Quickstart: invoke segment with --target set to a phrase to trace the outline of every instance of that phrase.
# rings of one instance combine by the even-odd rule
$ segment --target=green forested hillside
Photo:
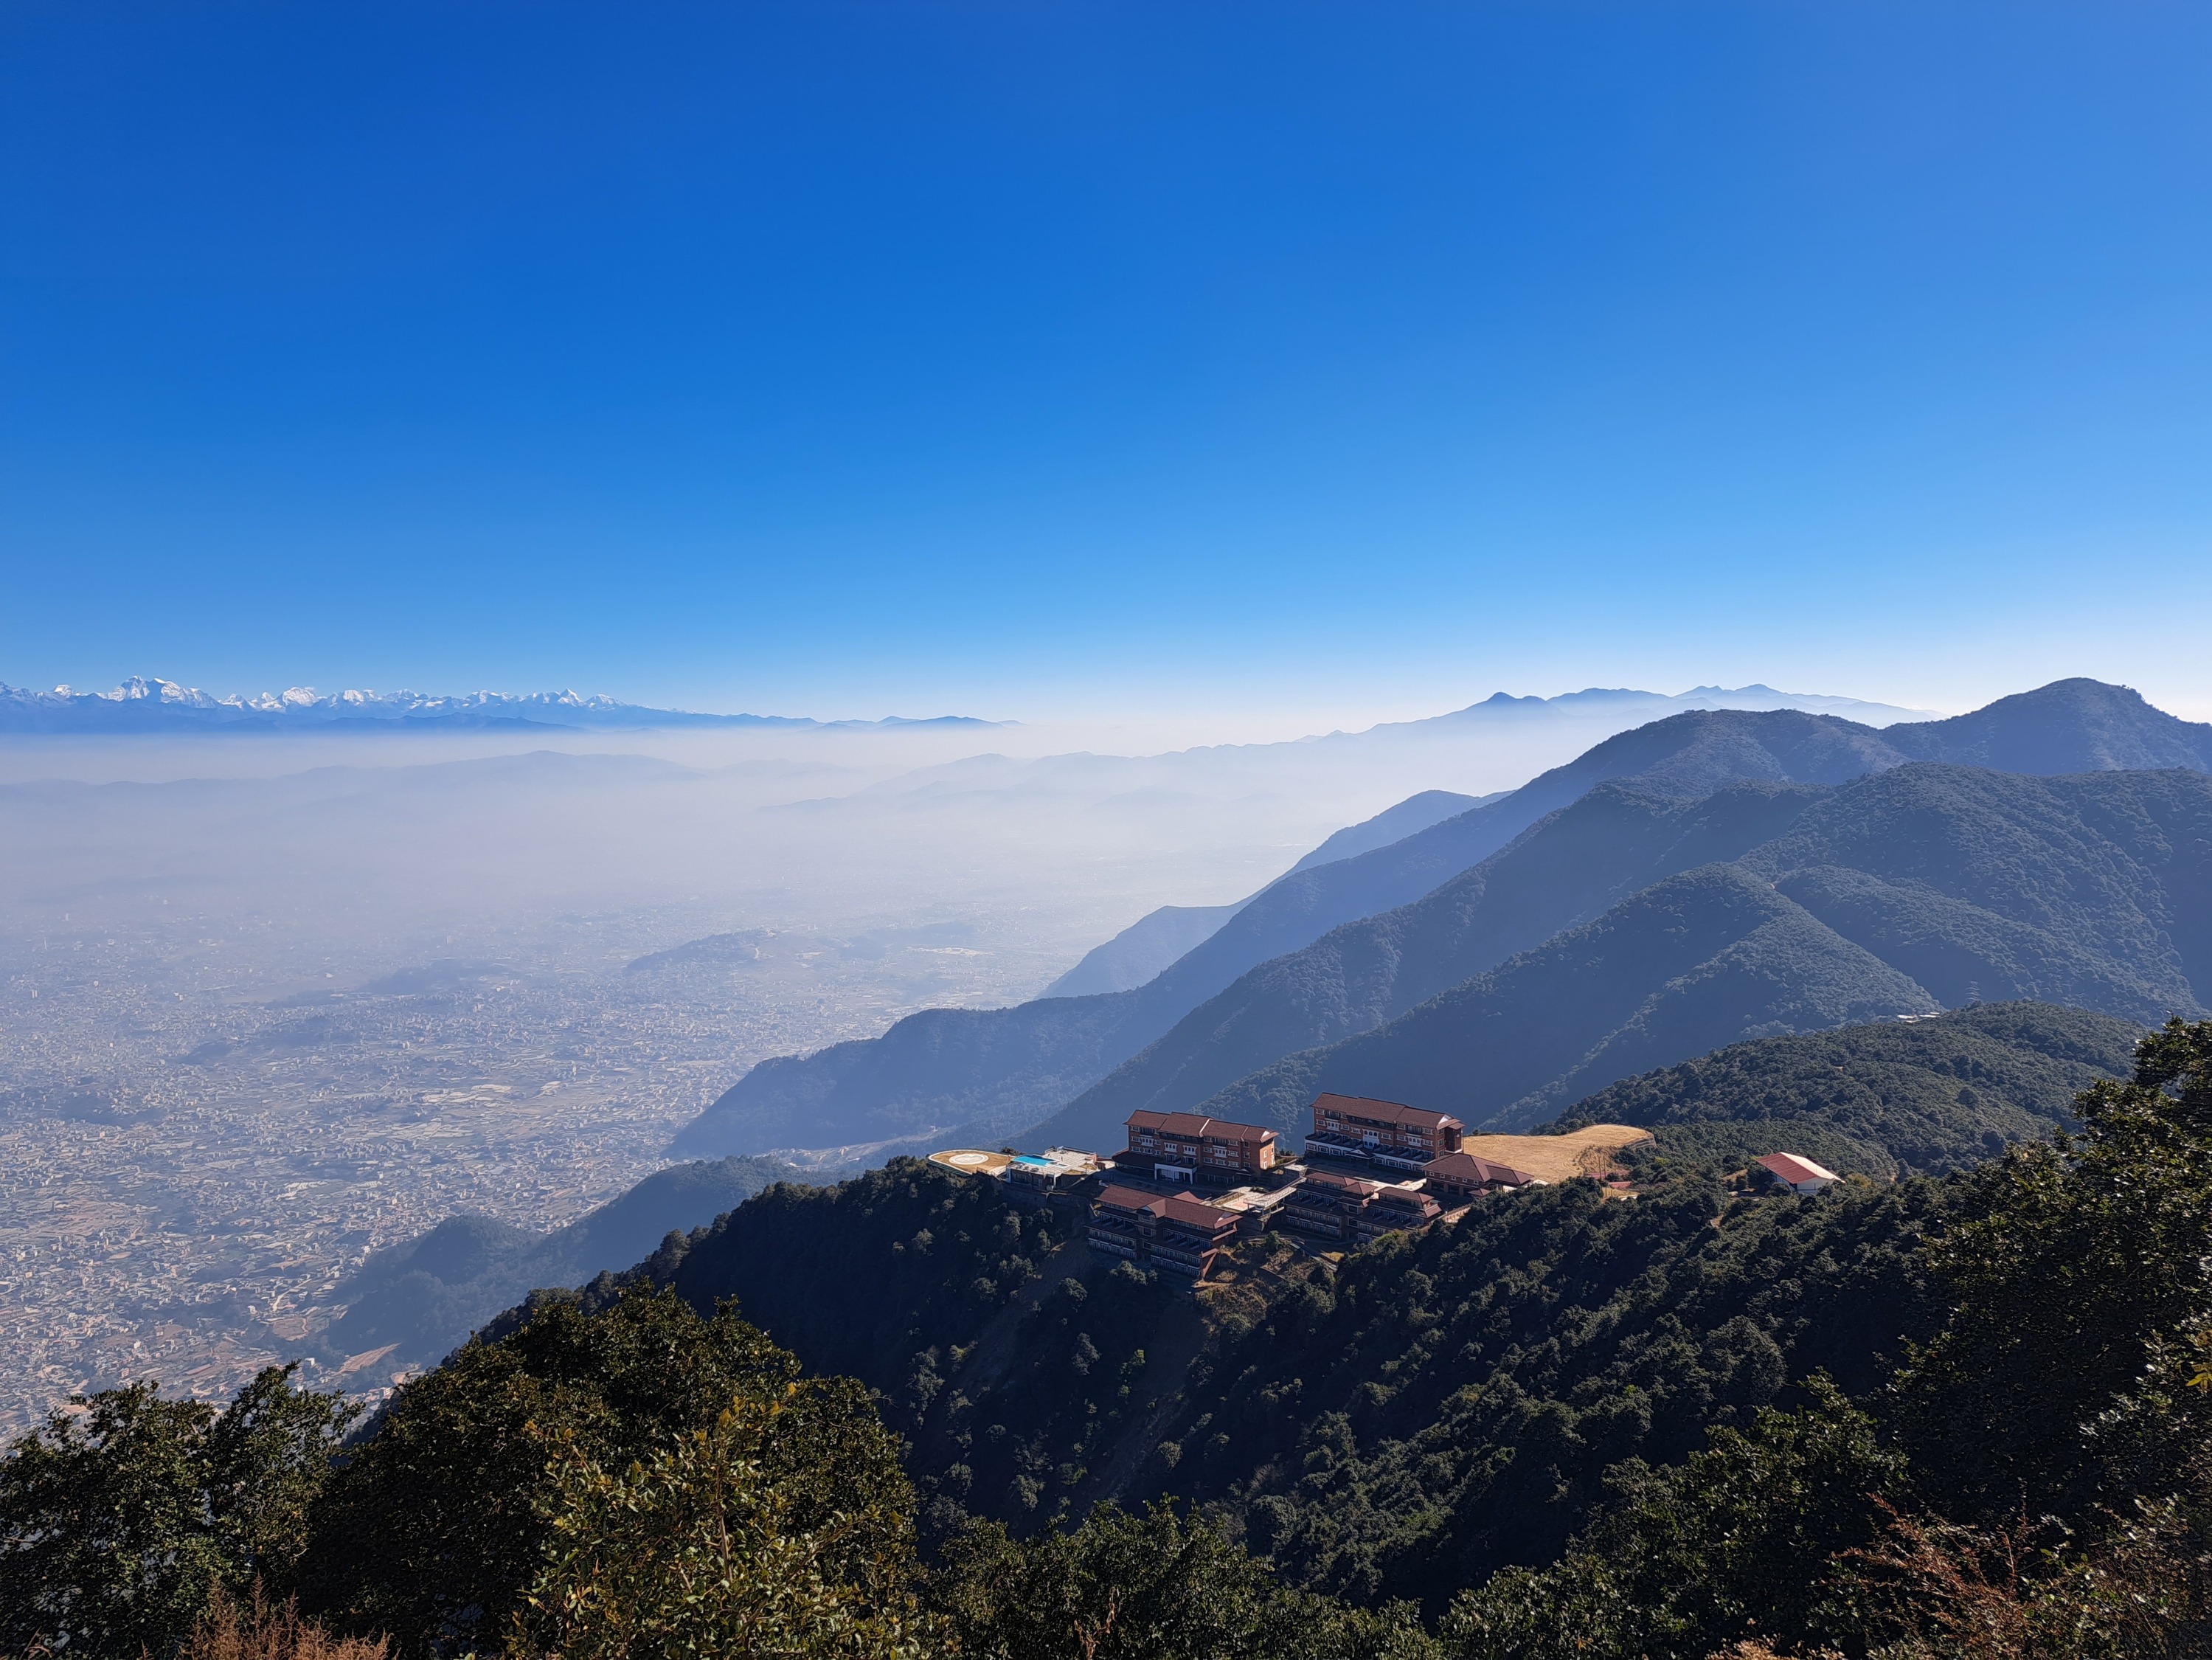
[[[1730,1045],[1694,1061],[1621,1081],[1582,1100],[1561,1124],[1620,1122],[1655,1128],[1662,1154],[1734,1164],[1769,1151],[1792,1150],[1887,1181],[1899,1174],[1946,1172],[1999,1156],[2009,1144],[2043,1138],[2067,1121],[2074,1096],[2100,1078],[2125,1075],[2142,1029],[2132,1023],[2084,1011],[2021,1002],[1978,1006],[1912,1023],[1890,1022]],[[1832,1137],[1831,1158],[1814,1142]]]
[[[775,1187],[646,1264],[647,1274],[704,1310],[727,1295],[738,1297],[747,1315],[800,1355],[811,1371],[858,1377],[887,1397],[896,1420],[908,1422],[933,1399],[954,1348],[971,1343],[990,1317],[1015,1297],[1065,1237],[1066,1225],[1047,1213],[1012,1207],[995,1183],[960,1176],[917,1159],[902,1159],[833,1188]]]
[[[1145,1485],[1226,1505],[1251,1542],[1295,1578],[1360,1596],[1414,1596],[1435,1607],[1505,1562],[1547,1562],[1605,1499],[1604,1472],[1626,1458],[1673,1462],[1698,1448],[1711,1426],[1744,1425],[1817,1369],[1863,1392],[1937,1318],[1912,1264],[1917,1238],[1942,1213],[1941,1190],[1924,1182],[1837,1193],[1823,1202],[1725,1201],[1712,1183],[1688,1179],[1633,1204],[1608,1201],[1589,1182],[1528,1191],[1477,1209],[1457,1225],[1379,1245],[1348,1259],[1331,1279],[1313,1280],[1200,1363],[1169,1437],[1177,1454],[1154,1461]]]
[[[2185,770],[2039,778],[1916,763],[1853,782],[1808,806],[1779,836],[1730,862],[1663,879],[1595,919],[1357,1037],[1285,1057],[1191,1106],[1296,1131],[1303,1106],[1318,1089],[1387,1097],[1456,1112],[1474,1126],[1519,1128],[1616,1079],[1748,1037],[1814,1030],[1877,1013],[1918,1013],[1984,999],[2065,1002],[2144,1023],[2201,1008],[2197,985],[2212,982],[2212,776]],[[1103,1125],[1071,1125],[1064,1116],[1048,1125],[1059,1134]]]
[[[1949,1178],[1847,1183],[1813,1198],[1736,1196],[1680,1164],[1626,1202],[1583,1180],[1512,1194],[1335,1262],[1254,1241],[1227,1285],[1192,1299],[1117,1264],[1098,1278],[1025,1272],[992,1185],[912,1165],[840,1190],[779,1189],[757,1201],[847,1271],[783,1296],[784,1319],[848,1358],[958,1331],[934,1405],[905,1404],[926,1502],[860,1383],[819,1377],[726,1306],[709,1316],[642,1281],[538,1303],[401,1391],[349,1448],[337,1444],[348,1412],[271,1369],[222,1412],[133,1385],[63,1414],[0,1457],[0,1643],[100,1660],[377,1660],[384,1636],[409,1660],[501,1651],[509,1660],[767,1653],[856,1660],[2195,1660],[2212,1630],[2212,1026],[2174,1021],[2141,1043],[2128,1080],[2095,1083],[2072,1103],[2079,1128]],[[719,1259],[689,1298],[794,1267],[702,1236],[654,1259],[664,1277]],[[2066,1061],[2064,1021],[1992,1010],[1983,1036]],[[962,1514],[998,1500],[996,1468],[1029,1480],[1018,1532]],[[1183,1501],[1061,1517],[1060,1505],[1171,1491]],[[1929,1072],[1972,1043],[1952,1035],[1906,1061]],[[1714,1064],[1718,1083],[1757,1074],[1740,1056]],[[1202,1343],[1179,1363],[1178,1323]],[[2104,1038],[2077,1027],[2087,1065]]]
[[[1632,785],[1607,781],[1532,827],[1508,847],[1413,903],[1339,927],[1310,946],[1254,969],[1032,1132],[1030,1138],[1086,1144],[1100,1126],[1134,1110],[1184,1109],[1282,1057],[1370,1030],[1429,998],[1594,917],[1632,893],[1682,870],[1734,858],[1771,839],[1824,794],[1815,787],[1759,782],[1733,786],[1698,800],[1662,796]]]
[[[1117,1122],[1145,1094],[1167,1089],[1184,1108],[1255,1067],[1374,1024],[1500,961],[1479,942],[1451,964],[1419,965],[1397,987],[1360,988],[1364,946],[1353,943],[1343,994],[1308,976],[1293,976],[1291,1000],[1310,1006],[1315,1020],[1273,1005],[1243,1018],[1221,1058],[1201,1057],[1189,1040],[1224,1025],[1200,1008],[1252,971],[1305,948],[1340,926],[1413,903],[1504,848],[1528,827],[1609,781],[1632,781],[1645,794],[1692,801],[1745,781],[1834,787],[1913,761],[1996,767],[2039,776],[2124,767],[2212,767],[2206,728],[2174,720],[2124,688],[2067,680],[1966,716],[1881,731],[1795,711],[1692,710],[1616,736],[1518,789],[1382,848],[1289,873],[1257,895],[1217,932],[1142,988],[1096,997],[1044,999],[1003,1011],[924,1011],[877,1038],[760,1063],[678,1135],[678,1149],[695,1155],[874,1141],[955,1122],[962,1139],[990,1141],[1045,1119],[1184,1021],[1170,1054],[1114,1092],[1120,1109],[1089,1116]],[[2079,992],[2048,974],[1992,977],[1976,994],[1988,999],[2034,995],[2153,1018],[2160,1012]],[[1553,909],[1553,932],[1595,913]],[[1929,984],[1949,1005],[1969,1000]],[[1505,945],[1508,952],[1538,942],[1523,935]]]
[[[1473,1128],[1519,1128],[1604,1084],[1741,1039],[1905,1014],[1935,1013],[1940,1006],[1912,981],[1824,926],[1791,900],[1737,865],[1708,866],[1655,884],[1596,919],[1423,1004],[1377,1029],[1332,1046],[1288,1057],[1208,1098],[1206,1112],[1295,1131],[1313,1097],[1322,1090],[1374,1096],[1454,1113]]]

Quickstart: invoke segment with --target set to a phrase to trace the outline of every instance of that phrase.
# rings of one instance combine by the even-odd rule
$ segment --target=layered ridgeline
[[[817,1369],[854,1373],[902,1403],[951,1367],[952,1350],[971,1345],[1006,1285],[1066,1243],[1065,1226],[992,1203],[992,1184],[949,1180],[933,1167],[905,1160],[854,1181],[808,1187],[800,1173],[768,1159],[734,1158],[664,1170],[612,1204],[554,1235],[533,1235],[479,1218],[454,1218],[414,1241],[374,1255],[339,1295],[350,1305],[320,1346],[325,1361],[393,1343],[395,1359],[430,1365],[533,1289],[580,1285],[605,1270],[623,1270],[666,1244],[650,1271],[706,1299],[728,1292]],[[1577,1105],[1556,1128],[1593,1121],[1653,1128],[1654,1146],[1629,1157],[1641,1174],[1686,1163],[1738,1167],[1751,1157],[1788,1149],[1875,1179],[1964,1167],[2063,1122],[2071,1097],[2097,1077],[2124,1072],[2137,1025],[2081,1010],[2020,1003],[1979,1006],[1938,1018],[1743,1043],[1679,1067],[1622,1082]],[[1133,1346],[1158,1347],[1157,1334],[1139,1331]]]
[[[1163,1085],[1224,1021],[1239,1028],[1218,1058],[1202,1058],[1167,1095],[1190,1106],[1273,1059],[1370,1027],[1579,921],[1634,889],[1633,857],[1619,862],[1613,887],[1532,896],[1528,918],[1498,923],[1493,944],[1443,955],[1431,970],[1377,992],[1330,988],[1327,974],[1250,1018],[1211,1006],[1254,970],[1321,940],[1335,928],[1412,903],[1498,853],[1540,820],[1607,781],[1635,784],[1644,795],[1695,801],[1735,783],[1837,785],[1915,761],[1948,761],[2047,775],[2112,768],[2212,768],[2212,728],[2175,721],[2124,689],[2067,680],[1953,720],[1875,728],[1798,711],[1690,711],[1617,736],[1505,796],[1454,814],[1389,844],[1292,872],[1231,911],[1220,927],[1146,984],[1127,990],[1038,1000],[1008,1010],[930,1010],[898,1023],[882,1037],[760,1063],[678,1137],[677,1150],[694,1154],[883,1142],[935,1134],[996,1140],[1076,1098],[1158,1041],[1168,1046],[1074,1116],[1034,1133],[1092,1140]],[[1882,1009],[1903,1012],[1929,1006],[1877,974],[1865,986]],[[1822,994],[1808,1005],[1828,1025],[1850,1017],[1863,1000]],[[1698,844],[1686,826],[1678,853],[1656,852],[1646,869],[1685,869]],[[1734,858],[1756,843],[1723,828],[1705,860]],[[1164,924],[1124,956],[1141,965],[1171,927]],[[1109,980],[1133,971],[1118,959],[1099,968]],[[1314,1018],[1291,1006],[1303,998],[1318,1006]]]
[[[1417,904],[1355,924],[1249,975],[1024,1139],[1108,1146],[1133,1109],[1191,1109],[1296,1132],[1308,1102],[1323,1090],[1420,1103],[1489,1129],[1525,1128],[1609,1083],[1740,1039],[2019,997],[2063,1002],[2142,1022],[2200,1011],[2212,986],[2212,776],[2190,770],[2107,772],[2045,778],[1914,763],[1830,788],[1735,786],[1699,801],[1668,800],[1616,785],[1595,791]]]
[[[1363,1600],[1409,1595],[1431,1608],[1504,1563],[1548,1561],[1606,1501],[1605,1471],[1628,1457],[1668,1462],[1693,1452],[1713,1426],[1744,1426],[1818,1370],[1863,1393],[1938,1318],[1911,1254],[1946,1201],[1928,1179],[1848,1184],[1814,1203],[1724,1204],[1715,1177],[1765,1151],[1826,1152],[1872,1175],[1967,1165],[2068,1123],[2079,1091],[2129,1069],[2140,1025],[2081,1011],[2017,1002],[1823,1033],[1752,1041],[1613,1085],[1571,1116],[1653,1126],[1642,1200],[1623,1204],[1579,1182],[1482,1204],[1455,1225],[1377,1244],[1332,1268],[1270,1237],[1243,1246],[1225,1282],[1197,1298],[1089,1250],[1047,1214],[1009,1205],[998,1184],[908,1158],[833,1188],[776,1188],[584,1292],[586,1307],[607,1307],[628,1284],[666,1284],[702,1311],[728,1297],[813,1371],[860,1377],[906,1437],[931,1538],[980,1515],[1024,1529],[1096,1505],[1173,1493],[1213,1506],[1294,1579]]]
[[[1250,901],[1251,897],[1226,905],[1206,907],[1162,906],[1091,952],[1045,989],[1044,999],[1069,998],[1134,988],[1147,982],[1214,934]],[[1335,832],[1285,873],[1287,877],[1385,847],[1440,822],[1498,799],[1498,795],[1474,797],[1433,789],[1417,794],[1365,821]]]

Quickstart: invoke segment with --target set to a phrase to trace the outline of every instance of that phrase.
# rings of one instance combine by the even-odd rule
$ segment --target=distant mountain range
[[[0,684],[0,733],[155,733],[208,730],[251,732],[434,727],[447,730],[728,728],[868,729],[909,727],[989,727],[1007,724],[962,716],[825,722],[803,717],[708,714],[647,708],[569,691],[514,694],[482,691],[459,696],[434,696],[410,691],[347,690],[325,696],[298,686],[282,692],[222,697],[156,678],[134,677],[108,693],[78,692],[65,685],[43,692]]]
[[[1691,710],[1723,708],[1760,711],[1783,709],[1835,715],[1878,727],[1905,721],[1941,719],[1936,711],[1913,709],[1845,696],[1787,692],[1756,683],[1735,689],[1705,684],[1679,694],[1661,694],[1633,689],[1590,688],[1548,698],[1499,692],[1464,708],[1427,719],[1378,727],[1373,732],[1415,731],[1445,725],[1516,719],[1614,717],[1624,713],[1647,721]]]
[[[109,692],[82,692],[64,684],[45,692],[0,683],[0,733],[51,733],[228,730],[257,732],[400,724],[452,730],[716,728],[855,729],[994,727],[1014,724],[964,716],[823,721],[806,717],[707,713],[648,708],[569,691],[517,694],[483,691],[455,696],[351,690],[324,696],[305,686],[255,695],[222,696],[156,677],[133,676]],[[1624,689],[1590,689],[1548,699],[1499,693],[1461,710],[1421,721],[1386,724],[1369,730],[1374,739],[1420,738],[1449,727],[1502,721],[1520,725],[1540,718],[1607,720],[1620,725],[1696,708],[1790,708],[1839,714],[1878,726],[1927,714],[1847,697],[1784,692],[1757,684],[1733,690],[1705,685],[1676,696]]]
[[[2182,834],[2179,859],[2212,858],[2186,841],[2203,780],[2057,791],[1978,783],[1955,769],[1984,768],[2039,776],[2179,768],[2212,773],[2212,727],[2176,721],[2125,689],[2070,679],[1948,720],[1875,727],[1801,710],[1690,710],[1618,735],[1516,790],[1351,856],[1300,866],[1228,913],[1216,930],[1143,985],[993,1010],[931,1010],[905,1018],[880,1037],[761,1062],[680,1134],[675,1149],[690,1156],[915,1138],[1112,1144],[1128,1110],[1206,1104],[1296,1127],[1283,1103],[1314,1081],[1401,1055],[1399,1088],[1449,1088],[1453,1103],[1482,1116],[1541,1115],[1559,1097],[1735,1040],[2001,996],[2045,996],[2136,1018],[2200,1006],[2212,964],[2181,970],[2160,929],[2187,926],[2189,869],[2146,875],[2144,835]],[[1596,930],[1515,971],[1514,994],[1484,982],[1512,1067],[1440,1034],[1462,1031],[1474,1006],[1376,1031],[1566,933]],[[1812,822],[1843,834],[1852,812],[1891,813],[1887,844],[1839,855],[1784,853],[1775,872],[1739,864],[1819,806]],[[2125,869],[2108,898],[2057,916],[2002,891],[2016,843],[2045,865],[2052,895]],[[1482,1081],[1448,1085],[1413,1055],[1449,1053]],[[1586,1031],[1545,1023],[1542,997],[1610,1024]],[[1904,768],[1911,780],[1828,803],[1830,791]],[[1656,988],[1687,975],[1706,988],[1647,1010]],[[2112,814],[2154,810],[2176,817],[2164,830],[2119,824]],[[1942,838],[1954,818],[1988,841],[1962,847]],[[1373,1031],[1376,1041],[1324,1062],[1318,1055]],[[1911,863],[1949,859],[1948,887]],[[1602,988],[1591,951],[1604,955],[1619,983]],[[1372,1080],[1327,1085],[1389,1094]]]

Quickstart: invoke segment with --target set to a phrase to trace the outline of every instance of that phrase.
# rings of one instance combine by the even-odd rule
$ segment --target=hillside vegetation
[[[2147,1660],[2199,1654],[2212,1624],[2212,1024],[2174,1021],[2140,1043],[2129,1079],[2096,1082],[2071,1103],[2079,1128],[1954,1176],[1747,1200],[1686,1165],[1626,1205],[1581,1181],[1514,1194],[1327,1265],[1262,1239],[1207,1309],[1120,1264],[1102,1287],[1023,1257],[989,1185],[912,1164],[839,1190],[777,1188],[742,1207],[803,1228],[843,1272],[785,1298],[785,1317],[848,1356],[964,1329],[970,1357],[1006,1339],[991,1397],[922,1408],[920,1449],[1048,1442],[1115,1413],[1145,1434],[1116,1506],[1080,1467],[1033,1466],[1042,1498],[1014,1526],[966,1517],[949,1465],[913,1485],[866,1386],[807,1369],[732,1309],[691,1306],[775,1233],[718,1228],[656,1256],[663,1272],[720,1262],[681,1297],[636,1279],[535,1304],[414,1383],[341,1456],[347,1412],[272,1370],[223,1413],[124,1389],[61,1415],[0,1459],[0,1639],[15,1651],[210,1660],[256,1582],[323,1625],[251,1617],[299,1652],[380,1634],[403,1655],[969,1657],[1010,1660],[1306,1660],[1353,1653],[1409,1660],[1687,1660],[1835,1653],[1848,1660]],[[1173,1310],[1202,1311],[1211,1332],[1159,1415],[1131,1341],[1169,1330]],[[980,1461],[964,1491],[991,1501]]]
[[[1887,1023],[1732,1045],[1689,1062],[1618,1083],[1580,1102],[1559,1124],[1620,1122],[1653,1128],[1661,1156],[1727,1164],[1782,1149],[1808,1153],[1836,1169],[1887,1180],[1904,1173],[1948,1173],[2001,1155],[2010,1144],[2037,1140],[2069,1123],[2073,1098],[2099,1078],[2124,1074],[2141,1028],[2134,1023],[2081,1011],[2021,1002],[1977,1006],[1914,1023]]]

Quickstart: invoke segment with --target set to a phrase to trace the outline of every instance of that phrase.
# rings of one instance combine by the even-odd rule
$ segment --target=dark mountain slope
[[[2212,909],[2203,903],[2212,875],[2212,784],[2199,772],[2103,773],[2044,780],[1976,769],[1913,765],[1863,782],[1808,811],[1790,830],[1744,861],[1838,930],[1917,979],[1946,1004],[2024,998],[2092,1007],[2147,1022],[2197,1008],[2212,960]]]
[[[1505,1128],[1619,1079],[1741,1039],[1937,1010],[1927,993],[1736,865],[1714,865],[1665,879],[1612,909],[1598,919],[1437,997],[1379,1028],[1332,1046],[1285,1057],[1209,1098],[1206,1112],[1296,1132],[1315,1093],[1329,1089],[1411,1102],[1460,1116],[1470,1127]],[[1054,1122],[1043,1128],[1108,1142],[1114,1126]]]
[[[878,1038],[850,1041],[803,1056],[776,1057],[759,1063],[674,1139],[678,1152],[738,1145],[749,1147],[848,1146],[924,1134],[973,1121],[1012,1126],[1040,1103],[1078,1093],[1103,1072],[1159,1034],[1181,1013],[1180,1005],[1155,989],[1158,982],[1135,990],[1077,998],[1051,998],[997,1010],[927,1010],[899,1020]]]
[[[1984,1004],[1913,1023],[1891,1022],[1733,1044],[1688,1062],[1615,1083],[1574,1104],[1560,1123],[1629,1123],[1656,1130],[1661,1156],[1741,1163],[1747,1158],[1779,1150],[1796,1151],[1883,1180],[1909,1173],[1942,1174],[1996,1155],[2011,1143],[2042,1138],[2070,1119],[2072,1098],[2097,1079],[2129,1076],[2141,1026],[2108,1016],[2030,1002]],[[1856,1153],[1851,1164],[1837,1164],[1808,1141],[1808,1129],[1828,1131]]]
[[[2111,769],[2145,770],[2181,767],[2212,772],[2212,725],[2185,722],[2154,708],[2131,689],[2075,678],[2006,697],[1970,714],[1940,721],[1900,724],[1884,728],[1882,737],[1892,748],[1909,758],[1979,766],[2022,774],[2051,775]]]
[[[943,1537],[969,1511],[1030,1531],[1060,1507],[1169,1491],[1224,1510],[1298,1578],[1358,1591],[1441,1598],[1504,1561],[1544,1561],[1604,1497],[1606,1469],[1625,1458],[1675,1459],[1717,1425],[1741,1425],[1819,1369],[1864,1394],[1937,1314],[1910,1251],[1945,1207],[1943,1185],[1849,1186],[1817,1199],[1728,1200],[1691,1159],[1652,1159],[1643,1199],[1622,1205],[1577,1182],[1487,1201],[1452,1226],[1383,1241],[1332,1267],[1270,1237],[1242,1243],[1221,1284],[1194,1298],[1063,1237],[1054,1218],[1011,1206],[1000,1185],[907,1159],[834,1188],[778,1187],[685,1238],[672,1239],[623,1280],[671,1284],[701,1310],[729,1297],[815,1371],[845,1371],[866,1382],[904,1432],[930,1533]],[[1778,1119],[1795,1139],[1826,1123],[1913,1146],[1935,1136],[1972,1149],[2064,1119],[2069,1085],[2128,1068],[2130,1028],[2081,1011],[2018,1005],[1741,1044],[1616,1086],[1575,1111],[1658,1122],[1663,1140]],[[609,1275],[583,1291],[586,1307],[604,1305],[623,1283]]]
[[[2212,964],[2212,781],[2198,772],[2106,773],[2051,780],[1917,763],[1860,780],[1813,802],[1779,837],[1735,862],[1662,882],[1588,925],[1356,1037],[1282,1058],[1196,1105],[1297,1131],[1303,1104],[1320,1088],[1415,1101],[1503,1128],[1521,1124],[1613,1080],[1743,1038],[1820,1029],[1874,1012],[1918,1012],[1982,996],[2072,1003],[2141,1023],[2203,1006],[2195,987]],[[1060,1114],[1030,1134],[1113,1143],[1104,1104],[1089,1119]],[[1741,886],[1785,909],[1755,918]]]
[[[1186,1011],[1224,988],[1255,965],[1304,946],[1337,926],[1409,903],[1496,852],[1537,821],[1604,781],[1631,779],[1662,796],[1702,797],[1737,781],[1834,784],[1897,763],[1904,757],[1885,746],[1878,732],[1840,719],[1790,711],[1700,710],[1681,714],[1612,738],[1505,796],[1369,854],[1285,876],[1257,897],[1222,929],[1160,977],[1173,983]]]
[[[1592,1183],[1577,1181],[1478,1207],[1459,1225],[1389,1241],[1349,1257],[1331,1280],[1305,1284],[1200,1362],[1133,1499],[1163,1491],[1224,1510],[1290,1578],[1370,1598],[1414,1596],[1431,1608],[1508,1562],[1547,1562],[1607,1496],[1604,1472],[1629,1457],[1662,1463],[1686,1456],[1715,1426],[1741,1426],[1820,1369],[1855,1391],[1875,1386],[1910,1339],[1925,1339],[1937,1322],[1910,1255],[1918,1235],[1942,1214],[1942,1190],[1929,1182],[1733,1207],[1693,1181],[1631,1204],[1607,1203]]]
[[[544,1235],[477,1215],[453,1216],[413,1240],[374,1253],[338,1293],[347,1310],[321,1341],[325,1358],[333,1359],[391,1344],[398,1345],[398,1359],[430,1364],[451,1351],[478,1327],[535,1288],[577,1285],[604,1271],[623,1268],[647,1256],[670,1233],[700,1227],[775,1183],[799,1177],[799,1171],[770,1158],[734,1158],[669,1167],[646,1177],[621,1195],[562,1228]]]
[[[1068,1123],[1117,1122],[1133,1110],[1185,1110],[1279,1057],[1370,1030],[1425,1000],[1598,915],[1615,902],[1671,873],[1736,856],[1771,839],[1823,794],[1817,787],[1759,783],[1734,786],[1698,802],[1647,795],[1639,784],[1605,782],[1538,824],[1509,846],[1413,904],[1340,927],[1308,947],[1263,964],[1200,1006],[1063,1110]]]

